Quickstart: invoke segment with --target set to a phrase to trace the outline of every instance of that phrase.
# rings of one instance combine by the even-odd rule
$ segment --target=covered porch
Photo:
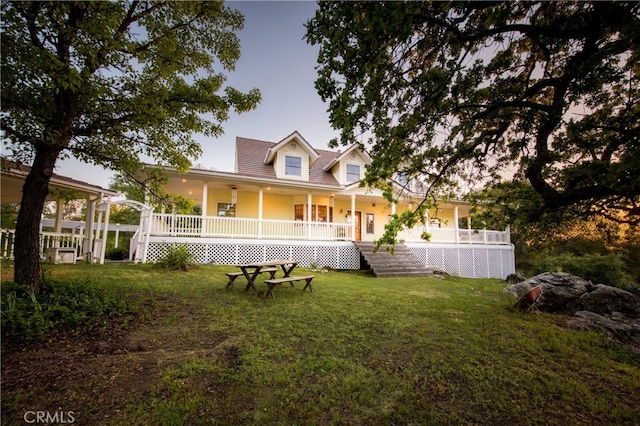
[[[200,208],[199,214],[177,214],[171,211],[171,206],[166,206],[162,212],[152,214],[150,236],[167,237],[224,238],[324,241],[374,241],[382,236],[391,216],[413,208],[421,199],[406,194],[396,203],[391,204],[384,199],[380,191],[359,187],[357,183],[349,186],[327,186],[306,182],[282,181],[276,182],[224,172],[192,169],[186,176],[170,171],[170,179],[166,187],[169,192],[193,199]],[[424,242],[423,235],[427,232],[431,237],[429,242],[451,244],[510,244],[509,227],[499,230],[473,229],[469,203],[452,200],[430,210],[425,224],[413,229],[401,231],[399,238],[407,242]]]
[[[48,254],[56,253],[55,249],[63,249],[67,253],[74,253],[66,258],[92,260],[92,251],[95,241],[103,237],[95,218],[101,214],[99,203],[105,198],[119,195],[118,192],[63,176],[55,174],[50,180],[48,202],[55,202],[55,212],[53,218],[42,218],[40,225],[40,232],[39,245],[42,259],[46,259]],[[1,178],[1,204],[20,204],[22,197],[22,188],[24,184],[24,180],[29,172],[29,167],[16,164],[2,157]],[[85,221],[70,221],[64,220],[65,203],[74,200],[85,200]],[[13,246],[15,234],[14,227],[0,228],[0,253],[3,258],[13,258]]]

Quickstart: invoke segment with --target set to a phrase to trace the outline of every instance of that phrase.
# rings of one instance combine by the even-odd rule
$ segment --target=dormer
[[[296,179],[305,181],[309,181],[309,169],[311,165],[317,161],[320,155],[297,131],[296,131],[277,143],[267,151],[264,161],[266,165],[272,164],[274,168],[277,178],[288,179]]]
[[[348,185],[361,180],[364,178],[365,166],[371,163],[371,160],[367,153],[354,144],[347,148],[344,152],[337,155],[323,170],[327,172],[331,172],[337,181],[342,185]]]

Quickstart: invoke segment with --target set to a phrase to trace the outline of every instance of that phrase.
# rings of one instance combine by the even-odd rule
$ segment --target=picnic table
[[[297,261],[285,259],[270,260],[272,261],[243,264],[238,265],[247,280],[247,284],[244,290],[246,293],[251,287],[257,295],[258,291],[255,285],[255,280],[261,272],[263,268],[267,268],[280,267],[284,274],[284,278],[288,278],[297,265]]]
[[[264,281],[268,286],[268,291],[264,298],[270,297],[274,300],[273,290],[275,286],[287,282],[289,282],[293,288],[293,281],[307,281],[303,291],[308,288],[312,293],[311,281],[314,277],[313,275],[299,276],[291,276],[291,273],[299,262],[286,259],[279,259],[270,261],[236,265],[241,269],[241,273],[247,280],[247,284],[244,290],[246,293],[251,287],[257,295],[259,293],[255,285],[255,280],[260,273],[267,272],[271,274],[271,278]],[[230,279],[229,283],[226,288],[233,287],[233,281],[240,273],[227,273]],[[275,278],[278,266],[282,269],[284,276],[280,278]]]

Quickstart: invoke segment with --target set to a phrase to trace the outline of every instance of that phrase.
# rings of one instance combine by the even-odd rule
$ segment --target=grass
[[[233,291],[225,290],[227,266],[204,266],[188,272],[160,270],[149,265],[110,264],[106,265],[51,265],[46,273],[57,279],[87,280],[106,289],[116,289],[124,298],[153,303],[160,314],[146,321],[174,349],[181,347],[180,355],[162,367],[150,385],[122,399],[116,416],[103,424],[140,425],[280,424],[284,425],[373,424],[509,424],[637,424],[640,413],[640,363],[624,349],[611,344],[603,335],[560,328],[562,316],[522,313],[512,309],[513,302],[502,293],[505,282],[491,279],[376,278],[360,273],[337,272],[315,273],[312,293],[284,286],[275,289],[275,301],[242,293],[242,278]],[[3,394],[3,406],[19,404],[26,396]],[[208,339],[218,339],[208,350],[194,350]]]

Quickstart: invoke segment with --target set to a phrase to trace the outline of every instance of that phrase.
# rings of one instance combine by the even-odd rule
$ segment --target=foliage
[[[114,260],[125,260],[129,258],[129,250],[128,250],[124,248],[115,248],[113,247],[106,250],[105,256],[107,259]]]
[[[390,202],[399,197],[393,186],[401,177],[420,189],[425,201],[487,185],[494,190],[484,196],[484,202],[506,207],[529,222],[543,220],[547,214],[561,219],[570,212],[584,216],[599,214],[625,222],[640,223],[640,88],[638,82],[639,60],[640,4],[636,2],[321,2],[314,18],[307,25],[307,42],[320,46],[317,91],[329,103],[331,125],[342,131],[335,143],[368,145],[371,159],[363,184],[381,188]],[[394,219],[401,225],[415,220],[402,214]],[[390,226],[386,232],[396,231],[400,226]]]
[[[628,277],[626,280],[623,268],[624,263],[620,255],[613,254],[607,255],[588,254],[581,256],[569,254],[546,256],[537,262],[535,273],[537,274],[545,272],[566,272],[580,277],[593,282],[595,284],[604,284],[612,286],[625,288],[629,286]]]
[[[140,181],[140,175],[133,177],[123,173],[117,173],[110,184],[110,188],[118,191],[125,195],[129,200],[133,200],[153,206],[158,213],[163,206],[169,206],[170,211],[174,211],[179,214],[197,214],[194,212],[196,207],[193,199],[170,193],[165,190],[164,187],[168,180],[166,175],[162,175],[161,171],[155,170],[144,176],[144,180]]]
[[[18,214],[19,208],[19,203],[8,203],[0,205],[0,219],[1,223],[0,228],[5,229],[15,229],[16,222]]]
[[[175,244],[167,248],[164,253],[156,262],[157,266],[165,269],[174,270],[182,270],[186,271],[195,266],[193,256],[190,252],[187,243],[183,244]]]
[[[57,159],[70,156],[144,180],[151,190],[157,171],[148,171],[140,158],[149,158],[159,165],[172,167],[184,171],[201,152],[201,147],[192,137],[197,133],[214,138],[222,134],[222,124],[233,110],[239,114],[253,109],[260,100],[259,90],[252,89],[245,93],[225,85],[226,73],[232,71],[240,55],[239,39],[235,33],[243,28],[243,16],[220,1],[182,2],[122,1],[112,2],[38,2],[2,1],[1,89],[3,140],[16,163],[32,165],[23,189],[22,204],[30,209],[20,209],[16,231],[16,259],[15,280],[38,290],[39,268],[37,252],[37,226]]]
[[[119,321],[127,321],[128,317],[134,313],[137,308],[113,293],[109,292],[87,280],[82,281],[56,280],[46,280],[41,283],[41,292],[36,295],[28,287],[10,282],[3,283],[1,296],[2,310],[2,334],[3,338],[34,340],[42,339],[51,329],[63,330],[84,329],[107,325],[112,319],[117,317]]]

